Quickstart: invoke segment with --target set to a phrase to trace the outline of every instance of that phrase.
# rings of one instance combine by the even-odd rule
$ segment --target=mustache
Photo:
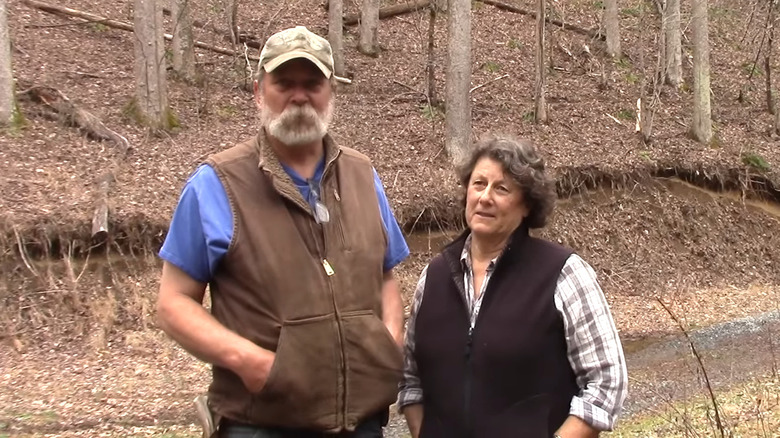
[[[313,107],[309,103],[301,106],[294,106],[286,108],[278,117],[278,121],[284,125],[303,123],[314,124],[318,119],[319,115]]]

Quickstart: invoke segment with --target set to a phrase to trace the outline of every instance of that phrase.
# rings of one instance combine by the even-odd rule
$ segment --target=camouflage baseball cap
[[[279,32],[268,38],[260,54],[259,67],[270,73],[285,62],[298,58],[304,58],[315,64],[327,78],[331,76],[334,64],[331,46],[327,40],[310,31],[305,26],[297,26]]]

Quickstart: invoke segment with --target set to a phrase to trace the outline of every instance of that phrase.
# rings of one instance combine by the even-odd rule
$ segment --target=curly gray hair
[[[463,186],[467,187],[472,173],[478,161],[484,157],[490,158],[500,163],[506,173],[516,182],[523,192],[523,200],[529,209],[529,215],[524,219],[524,223],[530,228],[540,228],[546,225],[548,217],[552,213],[557,197],[554,180],[545,174],[544,160],[539,156],[533,142],[527,139],[516,139],[510,136],[498,134],[479,141],[472,149],[470,153],[456,170],[459,180]]]

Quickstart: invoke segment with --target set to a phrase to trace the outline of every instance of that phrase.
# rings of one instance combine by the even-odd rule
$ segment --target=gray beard
[[[323,114],[318,114],[311,105],[297,106],[290,106],[279,114],[273,112],[264,106],[261,111],[261,122],[267,133],[275,138],[288,147],[294,147],[312,143],[321,139],[326,135],[332,118],[333,104],[332,99]]]

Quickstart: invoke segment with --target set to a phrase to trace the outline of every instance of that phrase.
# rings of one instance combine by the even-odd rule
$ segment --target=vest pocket
[[[402,353],[382,321],[370,310],[342,314],[347,372],[346,392],[347,398],[347,422],[356,424],[368,416],[376,413],[395,402],[402,369]]]
[[[347,235],[345,232],[345,226],[343,222],[343,218],[340,210],[337,215],[334,219],[334,228],[336,236],[337,236],[338,242],[345,251],[350,251],[352,250],[351,246],[348,241]]]
[[[277,346],[275,359],[265,386],[252,400],[249,417],[256,420],[258,424],[289,427],[294,428],[302,427],[328,430],[337,427],[339,367],[340,360],[337,346],[336,323],[333,314],[299,320],[285,321],[282,327]]]

